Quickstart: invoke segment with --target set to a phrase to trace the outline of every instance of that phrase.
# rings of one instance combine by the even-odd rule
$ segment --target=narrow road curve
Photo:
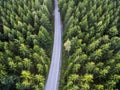
[[[48,78],[46,83],[45,90],[58,90],[59,83],[60,73],[61,59],[61,54],[62,48],[61,50],[62,46],[62,26],[61,21],[60,14],[58,6],[58,0],[54,0],[55,5],[54,16],[54,43],[53,48],[52,59],[49,72]]]

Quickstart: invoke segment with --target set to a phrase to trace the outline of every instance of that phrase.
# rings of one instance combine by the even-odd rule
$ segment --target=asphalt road
[[[45,90],[58,90],[59,84],[60,73],[61,59],[61,54],[62,48],[61,50],[62,46],[62,26],[61,21],[60,14],[58,6],[58,0],[54,0],[55,4],[54,17],[54,43],[53,48],[52,59],[49,71],[49,73],[45,88]]]

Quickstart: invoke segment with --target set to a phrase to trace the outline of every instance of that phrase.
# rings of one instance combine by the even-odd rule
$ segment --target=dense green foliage
[[[50,53],[52,42],[53,23],[52,16],[53,7],[52,4],[52,0],[0,0],[0,90],[23,90],[27,88],[31,90],[43,90],[45,82],[48,72],[50,61]]]
[[[63,69],[61,75],[60,90],[116,90],[120,89],[120,1],[118,0],[59,0],[59,5],[61,13],[64,29],[64,43],[67,43],[69,39],[71,43],[71,48],[68,55],[66,50],[66,54],[64,51],[63,59],[64,57],[62,68]]]

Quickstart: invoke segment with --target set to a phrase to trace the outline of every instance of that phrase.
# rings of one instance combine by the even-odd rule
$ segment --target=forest
[[[60,84],[60,90],[120,90],[120,1],[118,0],[59,0],[59,5],[62,19],[64,28],[63,37],[63,41],[64,45],[63,50],[63,59],[61,75]]]
[[[62,63],[61,67],[60,76],[59,90],[120,90],[120,0],[58,0],[59,10],[61,14],[63,28],[63,32],[62,59]],[[0,0],[0,90],[44,90],[45,84],[48,76],[51,59],[53,45],[54,39],[53,40],[54,34],[53,36],[54,30],[54,0]]]
[[[43,90],[48,72],[50,63],[50,59],[52,44],[53,23],[52,16],[53,7],[52,4],[52,0],[0,0],[0,90],[23,90],[27,89],[32,90]]]

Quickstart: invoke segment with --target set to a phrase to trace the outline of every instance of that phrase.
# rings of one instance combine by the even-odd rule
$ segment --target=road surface
[[[45,90],[58,90],[59,82],[60,73],[61,59],[61,55],[62,41],[62,26],[61,21],[60,14],[58,6],[58,1],[56,0],[54,0],[55,4],[54,17],[54,43],[53,48],[52,59],[50,67],[49,72],[48,78],[46,83]]]

